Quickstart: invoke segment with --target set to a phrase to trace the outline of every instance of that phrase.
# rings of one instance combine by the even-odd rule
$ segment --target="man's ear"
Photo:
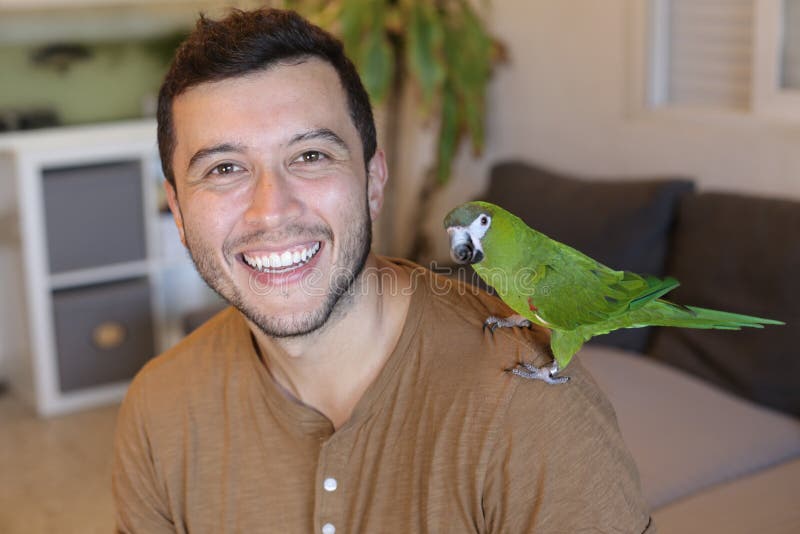
[[[384,151],[378,148],[367,166],[367,195],[371,218],[374,222],[380,212],[384,198],[384,191],[388,176]]]
[[[169,181],[165,180],[164,183],[168,204],[171,212],[172,212],[175,223],[179,232],[180,239],[185,247],[186,243],[184,229],[182,214],[178,202],[176,188]]]

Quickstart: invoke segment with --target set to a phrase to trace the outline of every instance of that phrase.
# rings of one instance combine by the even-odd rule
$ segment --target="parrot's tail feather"
[[[663,279],[659,279],[655,277],[648,277],[646,280],[649,287],[647,291],[631,301],[629,307],[631,311],[639,308],[651,301],[655,300],[674,289],[680,285],[676,279],[669,277]]]
[[[661,300],[660,303],[666,304],[680,311],[688,313],[692,315],[692,316],[696,316],[696,314],[691,308],[681,304],[675,303],[669,301]]]
[[[782,321],[691,306],[683,306],[662,300],[658,300],[630,314],[633,323],[645,323],[649,325],[706,329],[738,330],[743,327],[761,328],[765,325],[784,325]]]
[[[552,329],[551,334],[551,347],[553,354],[561,369],[565,368],[584,343],[594,336],[608,333],[619,328],[637,328],[647,326],[661,326],[706,329],[739,330],[743,327],[762,328],[766,325],[784,325],[782,321],[697,307],[681,305],[658,299],[649,302],[645,305],[622,316],[618,316],[604,322],[590,324],[571,330]]]

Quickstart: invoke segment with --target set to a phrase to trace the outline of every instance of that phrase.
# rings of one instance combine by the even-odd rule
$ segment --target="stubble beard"
[[[211,249],[200,239],[196,239],[187,227],[185,233],[187,248],[197,271],[206,284],[220,296],[236,308],[266,335],[275,338],[294,338],[308,335],[320,330],[334,318],[344,313],[356,295],[352,292],[364,269],[371,246],[372,236],[371,219],[366,198],[360,217],[343,237],[340,250],[341,261],[330,274],[331,279],[324,301],[315,309],[290,315],[269,314],[258,309],[256,305],[248,303],[240,290],[224,272]],[[315,230],[309,233],[333,235],[329,228]],[[248,286],[247,290],[258,294]]]

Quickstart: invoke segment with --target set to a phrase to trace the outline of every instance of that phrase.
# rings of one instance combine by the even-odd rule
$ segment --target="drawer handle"
[[[107,350],[116,348],[123,344],[127,336],[127,332],[125,326],[121,323],[114,321],[106,321],[96,326],[92,332],[92,340],[96,347],[103,350]]]

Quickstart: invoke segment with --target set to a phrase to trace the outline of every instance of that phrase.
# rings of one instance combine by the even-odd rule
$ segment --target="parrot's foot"
[[[556,360],[549,366],[537,367],[532,364],[525,362],[519,363],[517,367],[507,370],[511,373],[526,379],[541,380],[548,384],[562,384],[568,382],[571,377],[559,377],[555,376],[560,370]]]
[[[505,318],[501,318],[494,316],[488,317],[484,322],[483,326],[484,330],[487,328],[493,333],[496,328],[501,327],[521,327],[526,328],[530,327],[532,322],[520,315],[516,314]]]

